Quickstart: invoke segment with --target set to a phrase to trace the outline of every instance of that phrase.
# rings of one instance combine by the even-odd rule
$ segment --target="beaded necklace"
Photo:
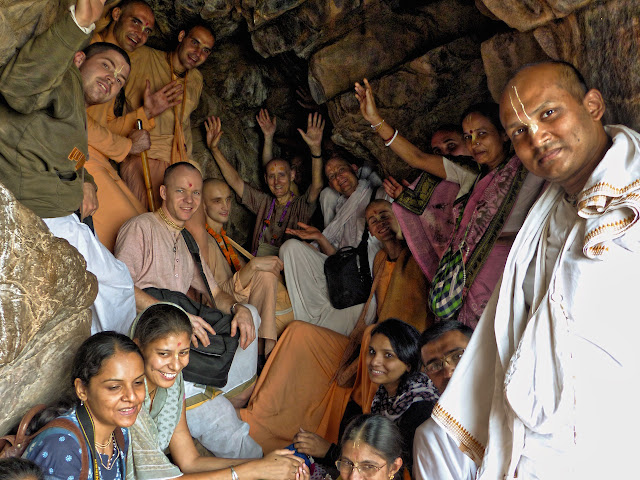
[[[173,228],[181,231],[184,227],[180,226],[174,222],[170,219],[168,217],[165,213],[163,208],[161,206],[157,211],[159,215],[165,223],[169,226]]]
[[[228,238],[224,229],[221,229],[221,234],[219,234],[212,229],[208,224],[205,224],[207,231],[216,241],[221,250],[230,266],[232,268],[237,272],[242,268],[236,252],[235,251],[232,246],[227,243]]]
[[[261,243],[265,232],[268,227],[271,223],[271,218],[273,214],[275,207],[276,201],[276,197],[272,201],[268,214],[263,222],[263,227],[258,239],[257,246]],[[285,218],[289,207],[295,194],[290,193],[290,198],[286,204],[281,214],[280,219],[277,223],[279,227],[282,227]],[[272,237],[269,242],[271,245],[275,245],[275,241],[277,240],[278,236],[272,233]],[[253,253],[254,257],[257,253],[257,247]]]

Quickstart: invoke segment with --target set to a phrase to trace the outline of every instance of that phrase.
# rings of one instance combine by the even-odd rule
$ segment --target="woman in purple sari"
[[[473,158],[480,165],[480,174],[442,156],[424,153],[402,136],[382,118],[377,109],[370,85],[365,78],[364,85],[356,84],[356,96],[360,104],[361,113],[384,142],[409,165],[460,186],[456,199],[451,208],[451,221],[454,226],[448,248],[443,257],[425,254],[424,239],[407,239],[409,245],[420,245],[420,249],[412,249],[432,285],[430,295],[433,299],[430,306],[437,318],[449,320],[454,318],[468,326],[475,327],[503,270],[512,243],[530,208],[542,190],[543,180],[527,172],[517,156],[511,154],[510,141],[500,123],[497,104],[488,103],[472,105],[463,113],[461,122],[466,145]],[[443,272],[451,265],[457,253],[459,260],[458,278],[460,285],[457,302],[448,303],[450,298],[443,300],[435,293],[444,289],[444,296],[454,291],[454,283]],[[406,222],[425,222],[423,217],[406,209],[398,215]],[[387,182],[387,191],[393,190],[394,186]],[[434,228],[424,224],[423,228]],[[395,212],[403,209],[396,207]]]

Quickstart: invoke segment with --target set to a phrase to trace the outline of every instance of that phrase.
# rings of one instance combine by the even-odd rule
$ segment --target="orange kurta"
[[[283,333],[271,354],[257,383],[247,408],[240,411],[241,419],[250,424],[250,434],[262,447],[265,452],[288,445],[300,427],[318,434],[329,441],[337,443],[340,423],[349,399],[353,398],[366,411],[370,410],[370,406],[377,387],[370,380],[367,372],[365,353],[368,349],[372,326],[367,327],[362,335],[360,355],[356,357],[354,374],[355,380],[350,385],[340,384],[334,378],[343,361],[344,352],[350,344],[350,338],[330,330],[304,322],[294,321]],[[377,315],[380,320],[394,317],[416,326],[420,331],[426,327],[426,279],[406,248],[397,262],[388,261],[384,251],[379,252],[373,265],[376,276],[372,289],[378,301]],[[366,315],[367,305],[362,314],[362,320]]]
[[[151,145],[148,154],[155,203],[160,206],[159,188],[162,183],[164,172],[169,165],[181,161],[192,161],[192,141],[190,116],[197,106],[202,91],[203,81],[201,73],[197,69],[189,70],[184,78],[177,77],[172,71],[168,53],[143,46],[137,49],[131,54],[132,68],[125,89],[127,101],[125,111],[135,110],[143,104],[146,81],[150,81],[152,93],[174,80],[183,83],[184,90],[182,103],[154,118],[156,126],[150,131]],[[121,176],[142,204],[147,206],[146,188],[142,174],[140,155],[131,155],[121,165]]]
[[[119,163],[126,158],[131,148],[132,141],[127,137],[136,126],[136,121],[139,117],[143,122],[143,128],[150,131],[155,125],[154,119],[148,120],[142,107],[132,111],[123,117],[116,117],[114,113],[115,99],[107,103],[92,106],[87,109],[87,123],[89,150],[89,157],[85,167],[94,178],[98,189],[97,193],[99,208],[93,216],[94,225],[98,238],[112,253],[118,230],[127,220],[146,211],[144,207],[127,187],[109,161],[109,158]],[[104,41],[100,34],[95,34],[91,42]]]

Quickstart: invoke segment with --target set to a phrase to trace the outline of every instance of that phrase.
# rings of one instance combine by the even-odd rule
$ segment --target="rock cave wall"
[[[352,84],[366,76],[371,80],[382,115],[416,145],[426,149],[431,133],[438,124],[458,121],[459,114],[471,103],[497,98],[509,76],[523,64],[548,58],[568,60],[582,70],[589,84],[602,89],[607,103],[606,121],[640,128],[640,64],[638,54],[640,30],[640,2],[629,0],[444,0],[149,0],[156,15],[156,30],[148,45],[169,50],[181,27],[196,18],[209,24],[217,35],[214,51],[202,68],[206,86],[199,106],[192,118],[194,130],[194,156],[209,177],[221,175],[203,141],[203,123],[208,114],[222,117],[224,135],[220,147],[245,180],[259,187],[263,183],[259,162],[262,138],[254,116],[262,106],[277,116],[276,154],[283,155],[304,147],[295,128],[305,126],[307,112],[318,109],[329,118],[324,138],[359,158],[375,163],[382,173],[405,177],[416,175],[383,146],[359,114]],[[4,63],[30,36],[48,27],[55,16],[70,0],[0,0],[0,63]],[[244,241],[253,227],[250,213],[237,206],[230,234]]]
[[[194,155],[208,176],[221,176],[203,141],[203,121],[209,114],[222,117],[224,135],[221,148],[246,181],[261,186],[260,153],[262,138],[254,116],[262,106],[277,116],[276,155],[304,147],[295,128],[304,126],[308,112],[318,110],[329,118],[325,133],[328,148],[334,145],[378,166],[382,173],[406,178],[415,174],[386,149],[361,117],[352,91],[353,83],[366,76],[371,80],[382,115],[418,146],[426,150],[431,133],[439,124],[457,122],[463,109],[475,102],[498,98],[507,79],[523,64],[549,58],[573,62],[583,73],[589,85],[601,89],[607,103],[606,123],[621,123],[640,130],[640,62],[638,54],[640,31],[640,2],[634,0],[434,0],[149,0],[157,19],[156,31],[148,45],[169,50],[181,27],[196,18],[208,23],[217,35],[214,51],[202,68],[206,84],[199,107],[193,115]],[[96,293],[95,278],[76,269],[73,249],[49,236],[38,218],[15,202],[11,194],[0,188],[1,224],[3,231],[0,308],[3,314],[0,335],[0,393],[10,410],[0,420],[0,432],[6,431],[32,403],[52,401],[57,393],[72,352],[88,333],[90,318],[87,309]],[[46,29],[71,0],[0,0],[0,66],[32,36]],[[250,213],[237,206],[230,234],[240,240],[249,237],[253,222]],[[61,297],[48,298],[48,291],[63,292]],[[44,317],[54,319],[43,327],[39,322]],[[29,301],[17,300],[27,289]],[[67,349],[56,348],[63,336]],[[63,258],[66,262],[51,263],[53,258]],[[82,300],[67,305],[69,297]],[[78,287],[82,292],[68,293]]]

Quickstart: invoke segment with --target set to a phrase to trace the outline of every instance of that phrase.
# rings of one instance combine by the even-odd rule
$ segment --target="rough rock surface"
[[[640,59],[635,53],[640,47],[640,24],[638,20],[639,7],[636,3],[623,0],[612,0],[603,4],[592,5],[572,14],[557,22],[551,22],[528,33],[513,32],[495,36],[482,44],[482,54],[489,87],[494,98],[498,100],[504,86],[514,71],[526,63],[547,58],[562,60],[572,63],[582,72],[589,87],[598,88],[603,94],[607,107],[605,122],[625,124],[635,129],[640,129]]]
[[[491,99],[486,86],[479,44],[470,38],[461,38],[441,47],[432,50],[425,55],[403,65],[394,72],[371,82],[379,111],[385,120],[413,143],[426,152],[429,148],[431,135],[439,125],[446,123],[458,123],[463,110],[472,103]],[[399,178],[411,177],[412,170],[393,153],[371,129],[360,113],[357,101],[352,93],[348,92],[329,102],[329,111],[334,127],[333,141],[344,147],[358,157],[380,162],[384,173]]]
[[[365,77],[373,78],[392,69],[424,52],[462,36],[473,29],[478,33],[490,23],[470,4],[461,0],[446,0],[433,3],[421,8],[417,8],[409,14],[405,12],[399,13],[382,9],[376,14],[371,14],[360,28],[350,30],[344,37],[314,53],[309,62],[309,82],[312,95],[318,103],[322,103],[339,93],[353,88],[353,83]],[[438,14],[447,10],[447,15],[443,17]]]
[[[562,18],[575,11],[593,2],[595,0],[476,0],[476,3],[482,4],[494,17],[504,21],[507,25],[520,31],[527,31],[557,19]]]
[[[220,175],[203,141],[203,121],[209,114],[222,117],[224,133],[221,147],[246,181],[256,186],[264,186],[259,158],[263,139],[254,117],[262,106],[278,117],[275,153],[281,156],[301,145],[296,128],[305,126],[307,112],[317,110],[329,115],[335,125],[328,124],[326,134],[359,158],[382,162],[384,171],[408,174],[407,169],[369,133],[357,111],[351,90],[353,82],[365,76],[374,80],[374,87],[387,117],[395,121],[401,132],[424,149],[432,129],[439,124],[456,120],[464,105],[486,98],[487,87],[496,99],[509,75],[525,62],[558,57],[575,63],[585,71],[589,83],[604,90],[608,106],[607,120],[639,126],[638,104],[640,96],[638,57],[638,1],[618,0],[410,0],[148,0],[156,15],[156,29],[148,45],[170,50],[181,27],[196,19],[211,25],[217,38],[213,53],[202,68],[206,83],[202,100],[192,119],[195,143],[194,154],[207,175]],[[34,33],[44,30],[73,0],[0,0],[0,65]],[[229,232],[240,241],[251,237],[252,215],[243,207],[235,207]],[[298,105],[297,89],[305,90],[304,108]],[[483,73],[477,46],[482,43]],[[426,58],[432,58],[438,68],[424,64]],[[469,55],[469,43],[476,44],[474,56]],[[462,84],[455,72],[467,74]],[[466,72],[464,65],[473,57],[474,61]],[[119,0],[107,0],[108,9]]]
[[[4,186],[0,185],[0,230],[3,241],[0,247],[0,396],[3,406],[0,412],[0,434],[5,434],[33,404],[53,402],[69,384],[68,374],[72,357],[80,343],[90,335],[91,315],[89,308],[97,294],[97,282],[94,275],[86,271],[85,259],[64,240],[52,236],[46,226],[38,216],[18,202]]]

